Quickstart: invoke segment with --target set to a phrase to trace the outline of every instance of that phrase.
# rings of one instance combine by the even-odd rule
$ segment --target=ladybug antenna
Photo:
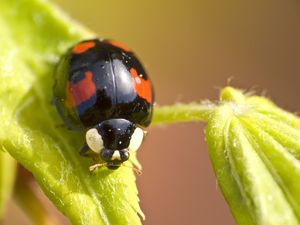
[[[99,164],[95,164],[89,167],[89,169],[91,172],[95,170],[100,167],[107,166],[107,163],[101,163]]]
[[[121,164],[121,166],[125,167],[130,168],[138,175],[142,175],[142,170],[139,169],[133,166],[125,165],[126,164]]]
[[[137,175],[141,175],[142,174],[142,170],[139,169],[133,166],[125,165],[126,164],[121,164],[121,166],[132,169]],[[89,167],[89,169],[91,172],[95,170],[100,167],[106,166],[109,164],[107,163],[97,163],[99,164],[95,164]]]

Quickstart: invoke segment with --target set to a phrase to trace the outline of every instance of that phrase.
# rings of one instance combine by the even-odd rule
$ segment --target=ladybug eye
[[[130,143],[128,147],[129,151],[137,151],[141,145],[143,140],[144,135],[144,131],[140,128],[137,127],[131,137]]]
[[[101,136],[98,132],[97,129],[93,128],[91,129],[89,129],[86,134],[86,140],[87,144],[91,150],[97,153],[101,153],[100,152],[103,148],[103,140]]]

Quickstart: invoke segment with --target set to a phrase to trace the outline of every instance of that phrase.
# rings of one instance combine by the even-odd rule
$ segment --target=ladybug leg
[[[66,124],[56,124],[55,127],[59,129],[64,129],[71,130],[75,130],[73,129]]]
[[[58,128],[63,129],[61,128],[66,128],[68,127],[64,124],[58,124],[54,126],[56,127],[54,128]]]
[[[99,154],[94,154],[91,156],[94,162],[97,163],[101,161],[101,159]]]
[[[53,105],[57,104],[56,103],[55,98],[53,96],[51,100],[50,99],[50,104]]]
[[[87,156],[87,152],[89,151],[89,148],[87,144],[85,143],[81,148],[79,152],[80,155],[83,156]]]

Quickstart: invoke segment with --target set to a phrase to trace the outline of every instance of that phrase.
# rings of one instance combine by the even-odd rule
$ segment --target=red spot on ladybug
[[[131,68],[130,71],[131,74],[133,79],[133,86],[136,92],[140,97],[145,99],[147,100],[149,104],[151,104],[153,100],[152,99],[152,93],[151,84],[149,80],[145,80],[141,77],[138,74],[136,70],[137,69]]]
[[[126,52],[129,52],[130,50],[127,46],[122,43],[115,41],[108,41],[110,44],[116,47],[121,49]]]
[[[67,85],[67,97],[66,104],[68,107],[77,106],[91,98],[92,96],[96,94],[96,86],[93,80],[93,76],[92,72],[88,71],[85,74],[84,79],[74,84],[75,83],[68,82]]]
[[[94,41],[90,41],[88,42],[84,42],[80,43],[73,48],[72,52],[76,54],[80,54],[85,52],[91,48],[92,48],[96,45]]]

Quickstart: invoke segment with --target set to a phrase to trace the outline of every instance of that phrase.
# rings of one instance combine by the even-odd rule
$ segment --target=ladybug
[[[72,130],[86,130],[85,143],[80,152],[83,155],[90,151],[100,158],[101,162],[90,167],[91,170],[103,166],[113,169],[119,168],[123,163],[129,159],[131,153],[136,152],[141,144],[145,133],[144,129],[150,124],[153,115],[154,93],[152,84],[144,68],[133,52],[127,46],[115,41],[94,39],[82,41],[71,48],[67,52],[60,60],[55,71],[55,80],[53,88],[53,102],[65,125]]]

